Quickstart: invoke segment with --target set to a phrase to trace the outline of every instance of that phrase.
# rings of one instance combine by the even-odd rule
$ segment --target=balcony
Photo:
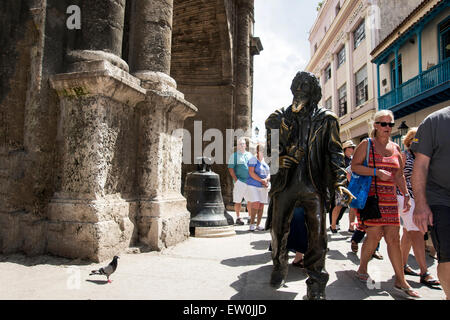
[[[402,84],[397,88],[380,97],[378,101],[379,110],[388,109],[394,112],[395,117],[399,118],[422,109],[450,99],[450,58],[444,61]]]

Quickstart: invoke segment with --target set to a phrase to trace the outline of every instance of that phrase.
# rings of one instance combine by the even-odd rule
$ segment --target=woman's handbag
[[[352,172],[351,178],[348,186],[348,190],[356,197],[350,204],[351,208],[363,209],[365,205],[367,199],[371,184],[372,180],[372,176],[365,176],[357,174]],[[368,162],[370,149],[371,145],[371,139],[368,139],[368,143],[366,157],[364,164],[364,166],[368,166]]]
[[[364,221],[372,219],[377,219],[381,218],[381,213],[379,207],[379,200],[377,190],[377,178],[375,174],[375,191],[376,195],[374,196],[369,196],[366,201],[365,205],[363,209],[359,210],[360,216],[361,221]],[[372,150],[373,162],[374,167],[376,170],[375,161],[374,149],[372,145],[371,150]]]

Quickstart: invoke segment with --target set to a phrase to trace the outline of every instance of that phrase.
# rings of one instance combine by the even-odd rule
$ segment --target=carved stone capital
[[[184,121],[186,118],[194,116],[198,110],[193,104],[187,101],[179,95],[175,93],[169,92],[163,92],[152,90],[147,90],[147,101],[149,101],[151,106],[162,111],[168,115],[169,119],[176,121]]]
[[[90,61],[96,61],[105,60],[117,67],[129,73],[129,67],[127,63],[121,58],[114,54],[99,50],[75,50],[67,52],[67,59],[69,63],[76,64],[69,66],[69,72],[77,71],[77,62]]]
[[[184,99],[184,94],[177,90],[176,81],[168,75],[162,72],[144,71],[139,71],[133,74],[141,80],[141,86],[147,90],[146,104],[150,107],[168,114],[171,119],[178,121],[184,121],[186,118],[194,116],[198,110],[193,104]]]
[[[76,64],[77,72],[58,74],[50,77],[50,83],[53,89],[55,89],[60,98],[74,98],[87,97],[99,95],[111,98],[119,102],[132,106],[145,99],[145,90],[140,85],[140,80],[127,73],[105,60],[89,61],[79,62]]]
[[[159,91],[163,92],[168,91],[175,92],[177,87],[176,81],[171,77],[165,73],[156,71],[141,70],[143,71],[138,71],[132,74],[137,78],[141,79],[143,87],[147,89]]]

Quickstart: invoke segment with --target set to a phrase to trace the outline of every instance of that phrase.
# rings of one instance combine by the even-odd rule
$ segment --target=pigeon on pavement
[[[111,283],[111,280],[109,280],[109,277],[114,273],[117,268],[118,263],[117,259],[119,259],[119,257],[118,256],[114,256],[112,261],[110,262],[108,266],[100,268],[101,269],[96,270],[92,270],[90,274],[88,275],[106,275],[107,277],[108,283]]]

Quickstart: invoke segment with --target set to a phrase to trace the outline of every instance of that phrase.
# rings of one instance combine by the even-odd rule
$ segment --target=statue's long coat
[[[339,132],[340,128],[338,119],[334,113],[327,109],[318,107],[313,110],[311,117],[311,123],[308,142],[308,150],[304,150],[307,157],[307,168],[309,172],[309,177],[317,193],[321,194],[328,212],[335,197],[335,191],[338,186],[346,186],[346,176],[344,158]],[[279,157],[285,155],[289,155],[292,146],[297,144],[299,128],[297,122],[293,119],[296,115],[292,111],[291,106],[280,109],[271,114],[266,121],[267,143],[267,149],[270,153],[271,145],[271,129],[279,129]],[[293,179],[297,178],[291,173],[296,169],[293,167],[288,169],[280,168],[277,173],[271,176],[271,185],[270,196],[283,191],[288,183],[297,183]],[[266,228],[270,228],[272,213],[272,199],[269,204]]]

